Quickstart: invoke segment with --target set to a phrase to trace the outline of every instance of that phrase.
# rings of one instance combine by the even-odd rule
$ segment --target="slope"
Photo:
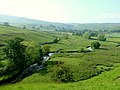
[[[49,33],[44,32],[40,31],[36,31],[32,30],[23,29],[15,27],[12,27],[0,26],[0,43],[5,43],[5,40],[7,40],[13,37],[21,37],[25,39],[26,40],[34,41],[38,43],[44,43],[42,42],[52,41],[54,38],[54,36],[49,34]]]
[[[100,75],[95,77],[88,80],[78,82],[74,83],[66,83],[68,84],[62,83],[19,83],[11,85],[7,85],[7,86],[5,85],[0,87],[0,90],[119,90],[120,88],[120,78],[119,80],[120,74],[119,76],[120,70],[120,66],[114,70],[108,72],[104,72],[104,73]]]
[[[47,28],[53,28],[56,29],[53,27],[57,27],[66,28],[72,29],[75,27],[73,25],[61,23],[50,22],[39,20],[32,19],[21,17],[14,16],[4,15],[0,14],[0,24],[5,23],[3,22],[7,22],[11,25],[14,26],[21,27],[25,26],[30,29],[33,27],[38,28],[42,26],[42,27]]]

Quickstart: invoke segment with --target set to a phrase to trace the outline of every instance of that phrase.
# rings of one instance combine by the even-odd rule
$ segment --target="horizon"
[[[100,22],[94,23],[96,22],[83,23],[75,23],[67,22],[69,23],[65,22],[55,22],[42,20],[29,18],[27,17],[22,16],[18,16],[10,15],[0,14],[1,15],[6,16],[10,17],[8,16],[13,17],[22,18],[27,19],[40,21],[52,23],[56,23],[69,24],[117,24],[118,23],[119,25],[120,22]]]
[[[0,0],[0,14],[5,15],[15,16],[20,17],[32,19],[45,21],[49,22],[66,23],[102,23],[120,23],[120,10],[119,5],[120,1],[118,0],[82,0],[71,0],[67,1],[63,0],[30,0],[32,1],[26,0],[15,0],[11,1],[5,0]],[[91,13],[92,12],[94,13]]]

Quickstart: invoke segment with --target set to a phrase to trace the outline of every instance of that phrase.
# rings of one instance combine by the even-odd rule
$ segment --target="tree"
[[[91,31],[91,36],[93,36],[97,37],[98,36],[98,32],[97,31],[93,31],[92,33]]]
[[[16,38],[10,39],[7,43],[7,44],[3,50],[8,64],[6,65],[4,69],[1,70],[0,68],[0,70],[1,74],[0,75],[6,75],[10,74],[11,72],[11,74],[16,73],[20,71],[30,65],[34,63],[36,63],[41,64],[42,56],[42,50],[41,48],[38,44],[34,43],[29,44],[31,43],[28,44],[30,45],[25,45],[25,43],[27,43],[22,41],[24,40],[18,37],[14,37]]]
[[[57,43],[59,40],[59,38],[55,38],[53,41],[53,43]]]
[[[72,31],[73,35],[79,36],[82,36],[82,32],[78,30],[77,30],[73,32]]]
[[[87,32],[83,34],[83,37],[86,39],[90,39],[91,38],[91,34]]]
[[[43,53],[44,55],[48,55],[50,51],[50,47],[51,48],[49,45],[45,45],[42,47]]]
[[[5,22],[2,24],[8,27],[9,25],[9,23],[7,22]]]
[[[35,29],[35,26],[32,26],[32,29]]]
[[[28,44],[27,42],[26,55],[28,61],[27,64],[30,65],[28,64],[36,63],[41,64],[42,57],[43,55],[42,54],[42,50],[40,45],[35,43],[36,42],[29,42]]]
[[[103,34],[102,34],[98,36],[98,40],[101,41],[106,41],[105,35]]]
[[[91,47],[93,47],[95,49],[100,49],[98,48],[102,45],[98,42],[96,41],[91,43]]]
[[[26,29],[26,26],[23,26],[23,29]]]
[[[3,50],[6,56],[6,59],[9,60],[12,65],[17,67],[17,69],[23,68],[26,64],[26,63],[25,51],[26,47],[20,43],[24,40],[18,37],[14,37],[16,38],[10,39],[7,43],[7,44]]]

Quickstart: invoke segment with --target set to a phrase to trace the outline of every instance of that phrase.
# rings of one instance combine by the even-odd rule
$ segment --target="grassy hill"
[[[49,23],[44,21],[38,20],[30,19],[22,17],[18,17],[14,16],[4,15],[0,14],[0,22],[8,22],[12,25],[15,26],[19,25],[17,26],[21,25],[32,24],[40,24],[38,25],[42,24],[46,24]]]
[[[77,30],[75,29],[80,30],[87,30],[85,29],[92,30],[120,30],[120,23],[86,23],[82,24],[81,22],[81,24],[77,23],[62,23],[48,22],[40,20],[31,19],[22,17],[12,16],[4,15],[0,14],[0,24],[4,22],[8,22],[10,25],[14,26],[21,27],[25,26],[30,29],[33,27],[35,27],[37,29],[41,26],[45,28],[58,29],[58,30],[61,29],[61,30],[63,29],[67,30],[65,29],[72,30]]]
[[[12,27],[0,26],[0,43],[5,43],[5,40],[7,40],[13,37],[21,37],[25,39],[26,40],[34,41],[38,43],[41,43],[51,41],[55,38],[55,36],[45,32],[32,30],[23,29],[15,27]]]
[[[68,84],[62,83],[20,83],[9,85],[0,86],[0,90],[119,90],[120,88],[120,78],[119,80],[120,74],[119,75],[120,71],[119,73],[120,70],[120,66],[118,67],[114,70],[108,71],[110,72],[105,72],[100,75],[95,77],[88,80],[78,82],[74,83],[66,83]]]
[[[14,16],[4,15],[0,14],[0,24],[5,23],[3,22],[8,22],[10,25],[18,27],[22,27],[25,26],[30,29],[34,26],[36,28],[40,28],[38,27],[42,26],[46,28],[54,28],[55,30],[54,26],[57,27],[65,28],[68,29],[66,28],[73,29],[74,27],[74,26],[69,24],[61,23],[50,22],[39,20],[32,19],[21,17]]]

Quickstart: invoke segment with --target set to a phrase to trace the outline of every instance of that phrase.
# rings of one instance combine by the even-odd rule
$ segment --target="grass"
[[[25,39],[27,41],[35,41],[39,43],[41,43],[51,41],[55,38],[54,35],[50,35],[47,33],[43,31],[38,31],[23,29],[14,27],[10,27],[0,26],[0,43],[5,43],[5,40],[7,40],[13,37],[17,37],[15,36],[20,37],[21,37]]]
[[[49,65],[51,66],[44,69],[39,72],[38,72],[27,78],[26,78],[21,82],[25,83],[23,82],[29,82],[33,83],[33,80],[35,80],[34,82],[42,83],[43,82],[52,82],[49,76],[49,73],[51,73],[46,71],[49,70],[52,66],[53,68],[53,64],[57,61],[60,61],[65,63],[63,64],[67,64],[71,66],[72,66],[72,70],[75,71],[75,70],[78,71],[76,75],[77,75],[79,76],[75,78],[79,78],[76,80],[81,80],[79,79],[83,77],[84,76],[80,76],[82,72],[83,73],[87,72],[87,75],[83,75],[87,77],[84,78],[90,78],[91,76],[89,74],[93,75],[96,74],[96,69],[99,72],[107,71],[117,68],[113,66],[117,65],[115,64],[118,63],[119,65],[120,61],[120,53],[119,55],[120,48],[114,49],[113,47],[113,50],[97,50],[96,52],[86,53],[71,53],[69,54],[65,53],[57,54],[51,57],[51,58],[47,63],[48,67]],[[87,69],[89,71],[84,71]],[[94,68],[95,67],[97,68]],[[93,71],[90,71],[91,70]]]
[[[119,80],[120,74],[119,76],[120,70],[120,66],[115,69],[108,72],[105,72],[100,75],[87,80],[77,82],[73,83],[22,83],[22,82],[14,84],[9,85],[5,86],[7,85],[0,86],[0,90],[119,90],[120,88],[120,78]]]
[[[15,84],[4,85],[0,86],[0,90],[119,90],[120,88],[120,47],[116,47],[117,43],[115,42],[120,42],[120,39],[119,34],[114,35],[110,34],[105,36],[107,37],[107,42],[105,42],[99,41],[101,45],[101,48],[97,50],[94,51],[96,52],[80,53],[62,53],[53,55],[50,60],[46,63],[46,67],[42,70],[39,71],[28,77],[27,77],[20,82]],[[19,36],[19,35],[24,38],[25,38],[26,41],[30,41],[43,42],[52,41],[55,37],[59,37],[61,39],[58,43],[49,45],[51,46],[51,51],[55,51],[59,49],[63,49],[65,51],[76,51],[82,48],[86,49],[86,46],[90,46],[91,42],[96,41],[94,40],[87,40],[81,37],[77,36],[73,36],[70,34],[68,34],[68,38],[66,39],[65,37],[66,33],[48,32],[49,31],[42,32],[44,31],[33,31],[15,28],[16,27],[6,27],[0,26],[0,42],[4,43],[4,40],[9,40],[7,39],[13,36],[11,35],[15,36]],[[78,82],[66,83],[57,83],[52,80],[50,76],[50,74],[49,69],[53,67],[58,61],[64,62],[64,64],[72,66],[72,70],[75,72],[76,80]],[[98,72],[100,72],[99,74],[95,74]],[[84,75],[81,74],[85,73],[84,74]],[[84,78],[81,77],[85,76],[84,77]],[[109,36],[111,35],[112,37]],[[87,80],[82,80],[85,79]]]

